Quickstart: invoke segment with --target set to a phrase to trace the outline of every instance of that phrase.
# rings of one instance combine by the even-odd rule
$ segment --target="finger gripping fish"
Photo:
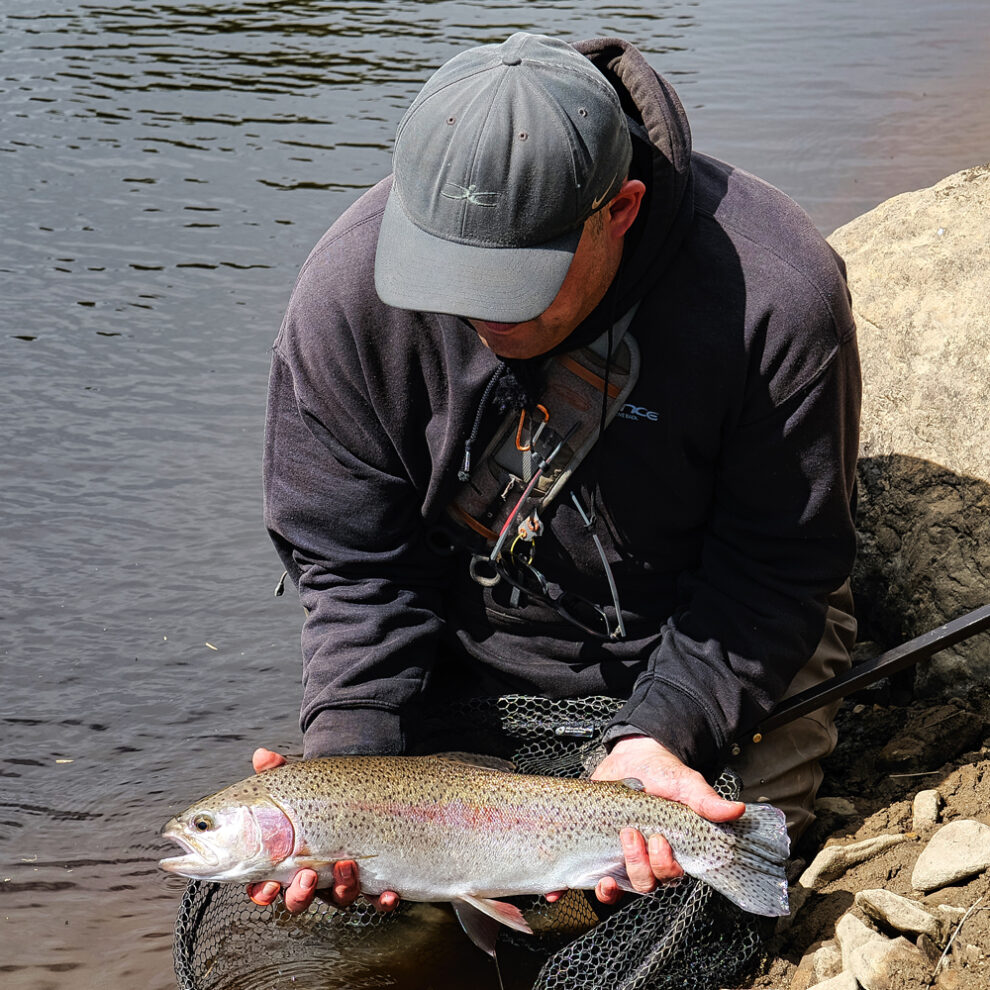
[[[788,914],[785,866],[789,846],[782,812],[768,805],[749,805],[739,821],[712,824],[681,804],[650,795],[622,783],[521,775],[431,756],[427,757],[341,757],[304,760],[261,772],[201,800],[167,823],[161,834],[182,846],[186,854],[162,860],[161,868],[187,877],[220,882],[288,881],[303,866],[316,870],[320,886],[332,885],[334,861],[358,860],[361,891],[372,896],[389,889],[413,901],[450,901],[467,933],[486,951],[491,951],[495,927],[484,916],[526,933],[530,930],[518,909],[498,898],[520,894],[541,894],[566,888],[591,889],[606,875],[631,892],[618,833],[626,826],[666,837],[685,872],[704,881],[746,911],[771,917]]]

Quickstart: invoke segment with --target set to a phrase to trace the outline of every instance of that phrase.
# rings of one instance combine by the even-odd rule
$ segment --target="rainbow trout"
[[[789,913],[784,865],[789,851],[783,813],[769,805],[750,805],[741,819],[724,825],[709,822],[681,804],[641,792],[621,782],[602,782],[515,774],[440,757],[351,757],[308,759],[264,771],[201,800],[168,822],[161,833],[184,848],[185,854],[160,861],[161,868],[194,879],[240,883],[274,879],[286,884],[301,867],[316,869],[322,887],[332,884],[332,863],[346,859],[358,860],[361,891],[372,896],[389,889],[412,901],[450,901],[465,931],[484,951],[493,952],[497,922],[530,933],[518,908],[498,898],[519,894],[541,894],[566,888],[591,889],[605,876],[613,876],[621,888],[631,891],[618,834],[626,825],[665,836],[684,871],[708,883],[743,910],[771,917]]]

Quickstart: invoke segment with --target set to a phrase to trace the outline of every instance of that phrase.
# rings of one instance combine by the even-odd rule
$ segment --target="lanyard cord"
[[[592,521],[588,526],[592,525],[599,511],[598,498],[598,480],[601,474],[603,450],[602,437],[606,428],[608,393],[613,347],[613,335],[614,323],[610,322],[607,331],[607,348],[601,406],[600,410],[599,429],[595,453],[595,478],[591,489],[592,495]],[[611,582],[611,575],[609,571],[609,577]]]
[[[596,517],[593,510],[591,517],[586,513],[576,495],[573,491],[571,498],[587,529],[591,535],[603,565],[607,578],[616,614],[616,632],[610,635],[610,639],[624,639],[626,635],[618,593],[617,587],[612,570],[608,562],[601,542],[597,534],[593,530]]]
[[[610,639],[624,639],[626,634],[616,582],[599,537],[595,530],[595,526],[600,510],[598,501],[599,489],[599,482],[602,472],[603,445],[601,441],[607,425],[608,393],[614,342],[615,314],[617,307],[617,298],[613,298],[611,318],[607,328],[607,349],[605,357],[604,381],[600,411],[599,430],[595,453],[595,469],[591,492],[591,516],[586,513],[575,492],[571,491],[571,499],[595,545],[603,566],[609,586],[616,615],[616,631],[610,635]],[[625,256],[624,252],[620,259],[615,278],[617,284],[621,273]]]
[[[458,473],[458,481],[465,482],[470,481],[471,465],[471,449],[479,434],[483,416],[495,387],[508,370],[504,363],[500,363],[499,367],[492,375],[487,384],[477,409],[471,433],[464,446],[464,458],[462,466]]]

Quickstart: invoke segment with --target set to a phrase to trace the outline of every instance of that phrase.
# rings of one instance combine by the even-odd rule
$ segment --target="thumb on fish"
[[[256,773],[282,765],[287,762],[286,758],[280,754],[262,747],[258,747],[254,752],[252,756],[252,764],[253,768]]]
[[[689,804],[698,814],[712,822],[724,822],[735,821],[745,813],[746,807],[742,801],[730,801],[722,798],[713,793],[702,796],[695,804]]]
[[[674,786],[664,794],[685,805],[702,817],[713,822],[727,822],[736,820],[744,814],[746,806],[743,802],[728,800],[720,796],[701,774],[684,767],[683,771],[674,777]]]

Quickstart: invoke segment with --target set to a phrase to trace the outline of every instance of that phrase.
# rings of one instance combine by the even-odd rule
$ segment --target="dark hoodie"
[[[369,189],[327,232],[302,268],[273,351],[264,467],[266,524],[308,612],[302,635],[304,686],[301,720],[307,756],[335,753],[398,753],[417,748],[424,715],[450,697],[514,692],[559,697],[600,694],[628,699],[615,726],[650,734],[699,769],[711,766],[725,746],[768,711],[812,654],[825,627],[825,597],[848,577],[854,554],[853,506],[860,385],[855,332],[841,263],[796,204],[766,182],[691,150],[688,124],[676,94],[633,47],[616,39],[601,39],[577,45],[615,85],[631,121],[635,151],[633,170],[649,187],[639,218],[627,237],[621,270],[607,296],[570,340],[589,341],[638,300],[631,329],[643,356],[640,378],[624,409],[575,475],[573,489],[599,510],[596,528],[614,572],[629,636],[621,642],[593,642],[549,608],[528,599],[513,603],[508,587],[483,588],[469,578],[465,554],[437,555],[428,537],[458,485],[456,475],[486,386],[500,362],[457,317],[393,309],[378,300],[372,283],[376,238],[390,180]],[[539,567],[555,585],[600,603],[612,601],[601,562],[571,500],[560,497],[544,518],[548,529],[538,542]],[[482,413],[482,442],[491,435],[501,416],[492,408]]]

